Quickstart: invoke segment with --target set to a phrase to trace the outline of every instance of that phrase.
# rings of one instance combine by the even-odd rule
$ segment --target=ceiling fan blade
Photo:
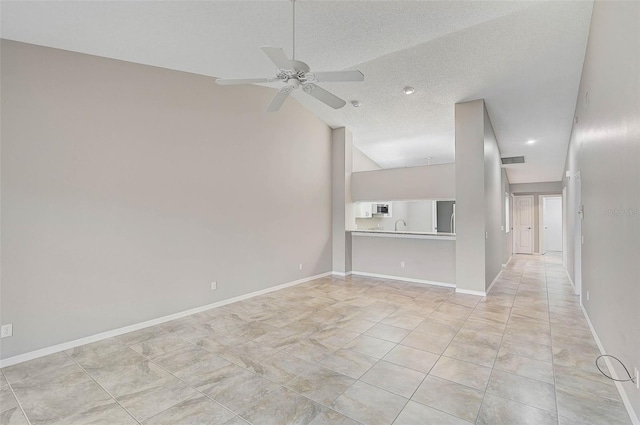
[[[236,85],[243,84],[264,83],[269,83],[275,80],[271,78],[256,78],[254,79],[216,79],[215,82],[219,85]]]
[[[281,48],[269,47],[270,46],[265,46],[260,48],[269,58],[276,66],[279,69],[293,69],[292,63]]]
[[[364,76],[361,71],[355,70],[350,70],[348,71],[340,71],[318,72],[311,73],[317,82],[355,82],[364,81]]]
[[[270,103],[266,109],[267,112],[275,112],[279,110],[289,95],[292,91],[294,87],[292,86],[287,86],[280,89],[276,95],[275,95]]]
[[[331,107],[335,109],[339,109],[343,107],[346,103],[345,101],[336,96],[322,88],[312,83],[303,85],[303,90],[310,95]]]

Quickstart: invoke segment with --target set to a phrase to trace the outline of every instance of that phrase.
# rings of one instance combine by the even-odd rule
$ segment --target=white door
[[[563,213],[562,214],[563,218],[562,227],[562,237],[563,241],[562,248],[563,253],[562,254],[562,264],[566,271],[567,267],[567,203],[566,205],[567,199],[567,188],[564,186],[562,194],[562,209]]]
[[[523,254],[533,254],[534,250],[533,227],[534,227],[533,210],[534,203],[532,194],[527,196],[515,196],[515,223],[516,253]]]
[[[580,300],[582,304],[581,281],[581,265],[582,235],[582,226],[583,210],[581,198],[581,176],[579,170],[575,176],[575,203],[574,234],[574,278],[575,292],[580,295]]]
[[[555,252],[560,253],[562,250],[562,197],[543,197],[543,206],[544,246],[544,252]]]

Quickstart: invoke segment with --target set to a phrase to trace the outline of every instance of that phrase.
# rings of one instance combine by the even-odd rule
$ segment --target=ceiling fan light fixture
[[[415,91],[415,89],[413,87],[407,86],[403,88],[403,90],[404,94],[409,95],[413,94]]]
[[[293,20],[292,58],[290,60],[281,48],[264,46],[260,49],[268,57],[278,70],[275,78],[231,79],[216,78],[215,82],[220,85],[256,84],[277,82],[288,84],[278,91],[267,108],[268,113],[278,111],[292,91],[301,88],[303,92],[315,98],[326,105],[334,109],[339,109],[345,106],[347,102],[314,83],[331,82],[359,82],[364,81],[364,75],[358,70],[315,72],[310,72],[310,67],[305,63],[296,59],[295,50],[295,0],[291,0],[292,4]],[[353,107],[360,107],[360,102],[356,100],[357,105],[352,102]]]

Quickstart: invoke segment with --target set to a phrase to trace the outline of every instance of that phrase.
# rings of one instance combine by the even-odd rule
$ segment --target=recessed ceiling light
[[[357,100],[352,100],[354,101],[351,101],[352,106],[357,108],[361,106],[361,102]]]
[[[408,86],[403,89],[403,92],[407,95],[413,94],[415,91],[416,90],[412,87]]]
[[[530,145],[535,144],[536,142],[536,140],[528,140],[526,143]]]

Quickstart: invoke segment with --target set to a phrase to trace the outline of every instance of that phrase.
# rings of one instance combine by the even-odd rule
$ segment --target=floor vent
[[[518,164],[526,162],[524,156],[516,156],[514,157],[505,157],[501,158],[502,163],[503,165],[510,164]]]

